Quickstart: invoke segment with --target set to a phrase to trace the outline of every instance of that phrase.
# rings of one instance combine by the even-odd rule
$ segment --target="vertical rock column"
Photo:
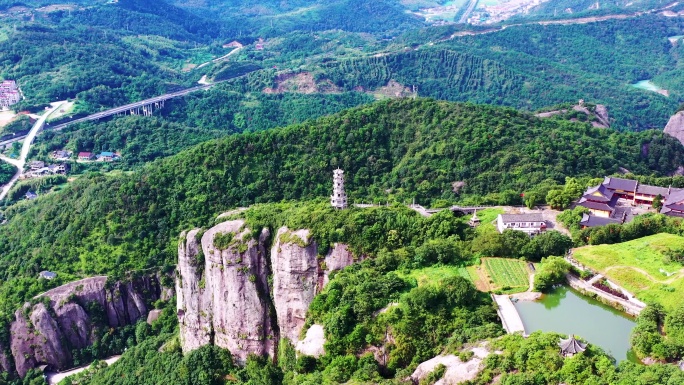
[[[281,338],[287,338],[293,343],[299,340],[300,333],[305,323],[307,311],[316,293],[318,273],[317,250],[316,244],[310,240],[309,230],[303,230],[291,231],[284,227],[278,230],[271,254],[271,263],[273,271],[273,295]]]
[[[182,234],[178,252],[179,256],[177,268],[176,286],[177,300],[177,311],[179,322],[181,343],[184,353],[211,343],[212,328],[211,323],[211,313],[206,312],[212,309],[205,293],[205,283],[203,279],[203,272],[205,267],[204,254],[198,239],[199,229],[195,229]]]
[[[181,339],[183,351],[187,352],[209,343],[230,350],[237,363],[244,363],[249,354],[273,356],[275,351],[274,336],[271,326],[270,299],[268,284],[268,270],[264,245],[269,235],[267,230],[262,231],[258,240],[251,238],[251,231],[244,227],[244,221],[239,220],[221,223],[206,231],[201,238],[201,246],[197,242],[198,230],[191,231],[179,247],[179,258],[177,284],[178,298],[178,314],[181,327]]]

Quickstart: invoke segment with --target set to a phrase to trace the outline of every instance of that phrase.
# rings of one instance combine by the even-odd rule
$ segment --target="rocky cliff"
[[[28,303],[15,313],[15,319],[11,324],[9,345],[16,368],[12,368],[7,357],[0,357],[0,363],[5,371],[16,371],[22,378],[29,369],[48,364],[53,370],[61,370],[71,368],[73,363],[71,350],[86,348],[94,342],[96,329],[103,326],[110,327],[118,327],[135,323],[139,319],[146,317],[149,309],[148,304],[161,298],[166,300],[173,294],[162,288],[160,276],[154,274],[129,279],[123,282],[107,282],[107,277],[94,277],[70,283],[51,290],[35,298],[32,305]],[[98,324],[96,319],[104,320],[105,325]]]
[[[182,349],[187,352],[207,344],[213,344],[230,350],[238,362],[244,362],[249,354],[274,356],[277,341],[281,338],[287,338],[293,343],[299,341],[308,308],[317,292],[321,290],[332,271],[341,269],[355,261],[345,244],[336,244],[325,257],[319,256],[317,244],[312,240],[308,229],[293,230],[283,227],[275,233],[269,255],[267,254],[270,231],[262,229],[257,240],[253,238],[254,232],[240,219],[219,224],[203,233],[198,229],[182,234],[179,246],[179,258],[176,283]],[[268,284],[268,277],[272,275],[272,289]]]
[[[273,356],[275,352],[273,325],[274,317],[270,309],[267,259],[265,243],[269,235],[267,230],[262,231],[257,241],[251,237],[251,231],[244,227],[244,222],[237,220],[222,223],[205,232],[198,241],[199,230],[190,231],[179,246],[179,258],[176,285],[181,339],[183,350],[187,352],[207,344],[213,344],[231,351],[237,362],[244,362],[250,353]]]
[[[310,241],[308,230],[291,231],[285,227],[278,230],[271,254],[271,260],[273,271],[273,296],[281,338],[287,338],[293,342],[298,340],[306,319],[307,310],[316,293],[318,284],[318,273],[317,248],[315,243]]]
[[[664,130],[665,133],[675,138],[684,144],[684,111],[680,111],[671,117],[666,126]]]

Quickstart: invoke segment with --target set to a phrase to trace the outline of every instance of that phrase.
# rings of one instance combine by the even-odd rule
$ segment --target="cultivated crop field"
[[[494,287],[500,289],[507,287],[512,289],[515,288],[523,288],[527,289],[529,286],[529,278],[526,262],[517,259],[499,258],[483,258],[482,261],[487,273],[490,277]]]

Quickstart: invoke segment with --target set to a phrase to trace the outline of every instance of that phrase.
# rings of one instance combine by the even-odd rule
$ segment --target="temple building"
[[[680,217],[684,217],[684,190],[680,190],[675,192],[671,193],[665,201],[660,212],[666,215]]]
[[[620,224],[625,222],[631,210],[629,206],[644,205],[652,206],[656,197],[660,196],[663,203],[662,213],[667,215],[680,216],[684,217],[684,190],[670,187],[661,187],[642,184],[635,180],[610,177],[604,177],[604,181],[599,185],[588,189],[576,204],[589,209],[590,213],[582,218],[580,224],[583,228],[601,226],[615,223]],[[618,205],[618,200],[622,200],[622,204]]]
[[[339,209],[343,209],[347,208],[347,196],[344,187],[344,171],[338,168],[333,173],[333,193],[331,196],[331,205],[335,208]]]
[[[563,357],[571,357],[577,354],[584,352],[586,349],[587,344],[583,343],[579,341],[573,335],[568,339],[561,339],[559,343],[560,352]]]

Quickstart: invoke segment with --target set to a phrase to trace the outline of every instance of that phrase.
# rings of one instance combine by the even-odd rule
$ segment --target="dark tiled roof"
[[[605,177],[603,184],[610,189],[615,190],[620,190],[633,192],[636,191],[637,185],[637,180],[632,180],[610,177]]]
[[[602,203],[590,201],[586,201],[578,203],[578,205],[591,209],[604,211],[613,212],[613,208],[609,205],[605,203]]]
[[[608,189],[603,185],[599,185],[588,189],[584,194],[582,198],[587,200],[601,202],[609,202],[613,198],[614,192]],[[600,196],[592,195],[598,191],[602,195]]]
[[[639,184],[636,193],[656,196],[660,194],[663,197],[667,197],[669,193],[669,188],[655,186],[645,185]]]
[[[592,227],[596,227],[603,226],[611,224],[620,224],[622,220],[611,218],[605,218],[592,215],[588,214],[584,214],[582,219],[580,222],[580,226]]]
[[[577,341],[574,336],[570,336],[572,337],[566,340],[561,339],[559,346],[562,352],[566,354],[575,354],[580,353],[586,350],[587,344]]]
[[[678,203],[684,202],[684,190],[682,189],[673,189],[672,193],[670,194],[665,202],[667,206]]]
[[[530,222],[544,222],[543,215],[539,213],[533,213],[529,214],[501,214],[502,220],[505,223]]]

